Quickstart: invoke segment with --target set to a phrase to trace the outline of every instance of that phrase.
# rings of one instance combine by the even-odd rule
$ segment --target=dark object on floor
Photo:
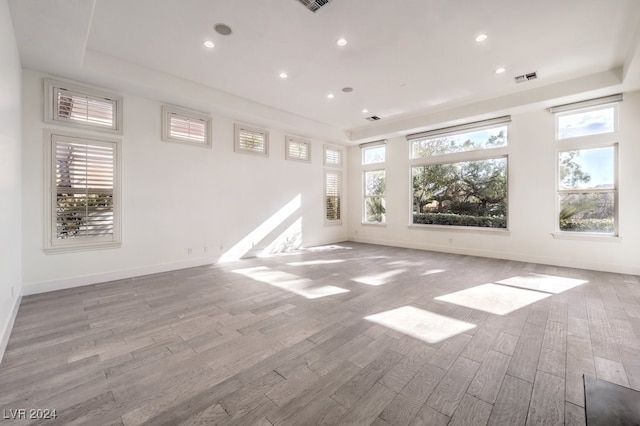
[[[586,375],[584,376],[586,419],[587,426],[640,426],[640,392]]]

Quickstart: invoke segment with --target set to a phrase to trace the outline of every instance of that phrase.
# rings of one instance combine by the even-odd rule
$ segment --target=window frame
[[[238,123],[234,123],[234,152],[238,153],[247,154],[265,157],[269,157],[269,131],[263,128]],[[257,151],[245,149],[241,147],[240,142],[240,135],[242,131],[259,134],[263,135],[263,145],[264,149],[261,151]]]
[[[407,156],[409,160],[408,186],[409,190],[408,205],[408,220],[410,228],[465,231],[470,232],[491,232],[509,235],[510,231],[510,205],[509,200],[510,188],[509,147],[508,137],[510,116],[493,119],[435,130],[407,136]],[[461,163],[497,159],[506,159],[506,207],[505,228],[432,224],[424,224],[414,223],[413,184],[413,171],[414,167]],[[487,147],[471,150],[440,154],[413,158],[413,141],[429,137],[444,136],[465,133],[475,130],[480,130],[503,126],[507,125],[507,142],[504,146]]]
[[[620,191],[619,184],[619,105],[623,98],[623,94],[614,95],[551,107],[548,111],[553,114],[554,126],[555,156],[555,209],[554,230],[551,234],[554,239],[593,241],[610,241],[617,242],[621,240],[619,219],[620,203],[619,195]],[[598,190],[592,192],[614,192],[614,233],[567,231],[560,230],[560,194],[565,193],[590,193],[590,190],[560,190],[560,170],[559,157],[562,152],[614,147],[614,187],[605,191]],[[558,138],[558,131],[559,117],[575,114],[581,111],[586,112],[605,108],[610,106],[614,109],[614,132],[599,133],[563,138]]]
[[[379,141],[375,142],[360,144],[361,151],[361,166],[375,166],[386,163],[386,148],[387,140],[382,140],[384,141]],[[365,159],[367,151],[373,149],[379,148],[384,147],[385,154],[384,155],[384,160],[380,161],[366,163]]]
[[[45,100],[44,103],[44,121],[47,123],[67,126],[82,129],[121,135],[123,132],[123,97],[102,89],[92,86],[74,82],[45,78],[44,83]],[[58,109],[58,98],[57,94],[59,90],[66,90],[82,96],[104,99],[113,103],[114,111],[112,119],[114,120],[110,127],[90,124],[70,119],[65,119],[60,117],[55,113]]]
[[[161,109],[162,113],[162,140],[166,142],[170,142],[195,146],[210,148],[212,147],[212,118],[207,114],[185,108],[168,105],[163,105]],[[175,137],[171,135],[171,116],[173,115],[190,120],[204,121],[205,129],[204,142],[200,142],[186,138]]]
[[[342,171],[333,169],[324,169],[323,174],[323,205],[324,221],[325,225],[342,225],[343,211],[343,190]],[[338,206],[337,210],[339,218],[333,219],[328,219],[327,199],[330,195],[328,194],[327,187],[327,176],[330,174],[335,174],[337,177]]]
[[[600,140],[586,143],[578,139],[589,138],[596,136],[602,136],[602,134],[591,135],[575,138],[569,138],[572,143],[564,144],[561,146],[556,147],[555,154],[555,218],[554,231],[551,235],[557,239],[581,239],[597,241],[607,239],[616,239],[620,238],[619,227],[619,175],[618,171],[619,163],[619,143]],[[572,151],[582,151],[600,148],[613,148],[613,171],[614,177],[613,188],[560,189],[560,163],[559,158],[561,153]],[[614,201],[614,232],[565,231],[560,229],[560,217],[561,205],[560,198],[562,194],[594,194],[597,193],[613,193]],[[605,135],[611,135],[611,132]]]
[[[362,171],[362,201],[363,199],[362,208],[362,217],[361,224],[366,225],[371,225],[386,226],[386,168],[367,168]],[[372,173],[375,172],[382,172],[384,175],[384,179],[385,189],[381,195],[367,195],[367,173]],[[379,198],[382,204],[385,209],[385,213],[382,214],[382,221],[368,221],[366,212],[367,210],[367,199]],[[379,165],[382,163],[370,163],[373,165]]]
[[[303,138],[292,136],[287,135],[285,138],[285,159],[287,160],[300,162],[305,163],[311,163],[312,151],[312,145],[311,141]],[[293,157],[290,154],[290,148],[291,144],[302,144],[306,145],[307,153],[307,158]]]
[[[121,140],[90,135],[67,132],[50,129],[45,129],[44,134],[45,170],[45,199],[44,232],[44,252],[49,254],[91,250],[116,248],[122,245],[122,225],[121,204],[122,200],[121,183]],[[111,145],[113,149],[113,177],[114,181],[112,197],[113,201],[113,233],[108,237],[82,237],[63,239],[57,239],[57,219],[56,210],[57,206],[56,165],[56,159],[55,150],[57,137],[65,139],[76,139],[82,142],[93,142],[97,145]]]
[[[344,163],[344,151],[342,147],[335,145],[325,144],[323,147],[323,163],[324,167],[338,168],[342,168]],[[333,163],[328,161],[329,156],[327,155],[328,151],[334,151],[338,152],[338,163]]]

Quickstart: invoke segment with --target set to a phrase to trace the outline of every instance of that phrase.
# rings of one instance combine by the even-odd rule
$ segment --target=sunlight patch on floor
[[[349,292],[349,290],[335,286],[327,285],[316,286],[314,281],[281,271],[275,270],[265,266],[239,269],[231,271],[261,282],[266,283],[270,285],[293,293],[304,297],[308,299],[313,299]]]
[[[313,260],[307,261],[293,262],[287,263],[287,265],[292,266],[311,266],[318,265],[331,264],[342,263],[346,261],[342,259],[328,259],[326,260]]]
[[[432,270],[428,270],[421,274],[421,276],[425,276],[434,274],[438,273],[445,272],[445,270],[439,269],[430,269]]]
[[[353,278],[352,281],[372,286],[378,286],[386,284],[393,281],[395,277],[407,271],[405,269],[397,269],[373,275],[361,276],[362,277]]]
[[[493,314],[501,315],[505,315],[528,305],[550,297],[550,294],[502,285],[494,284],[484,284],[464,290],[437,297],[436,296],[435,300],[443,301],[473,309],[479,310]]]
[[[531,273],[525,276],[517,276],[496,282],[496,283],[510,286],[545,292],[547,293],[558,294],[589,282],[585,280],[557,276]]]
[[[459,334],[463,333],[476,327],[476,325],[421,309],[411,306],[404,306],[399,308],[364,317],[368,320],[429,343],[436,343]]]

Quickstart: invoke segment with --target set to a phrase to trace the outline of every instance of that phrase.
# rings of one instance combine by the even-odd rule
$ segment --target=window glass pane
[[[507,145],[507,125],[486,129],[468,131],[468,132],[437,136],[431,138],[419,139],[411,141],[411,158],[422,158],[437,155],[491,148],[501,147]]]
[[[559,227],[561,231],[615,233],[615,199],[614,192],[596,192],[594,193],[580,193],[560,194],[560,202]]]
[[[368,148],[363,148],[363,164],[371,164],[385,162],[386,150],[386,145],[381,145]]]
[[[366,222],[381,223],[385,222],[385,216],[386,210],[385,199],[382,197],[367,197],[364,202],[365,216],[364,221]]]
[[[610,106],[593,110],[581,111],[567,114],[557,115],[557,138],[560,139],[606,133],[610,133],[615,131],[615,106]]]
[[[379,170],[377,171],[369,171],[365,172],[365,195],[367,196],[384,195],[385,191],[385,170]]]
[[[334,149],[329,147],[325,147],[325,165],[334,166],[342,166],[342,152],[338,149]]]
[[[613,188],[615,183],[614,160],[615,151],[614,147],[599,148],[567,151],[559,153],[559,189],[590,189]]]
[[[413,204],[413,223],[498,228],[506,228],[507,210],[507,158],[497,158],[484,160],[419,166],[412,167],[413,188],[412,192]]]

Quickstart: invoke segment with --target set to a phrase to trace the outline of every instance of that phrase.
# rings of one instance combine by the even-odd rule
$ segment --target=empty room
[[[0,236],[0,420],[3,424],[120,425],[158,424],[285,425],[595,425],[640,424],[640,2],[633,0],[480,0],[0,0]]]

